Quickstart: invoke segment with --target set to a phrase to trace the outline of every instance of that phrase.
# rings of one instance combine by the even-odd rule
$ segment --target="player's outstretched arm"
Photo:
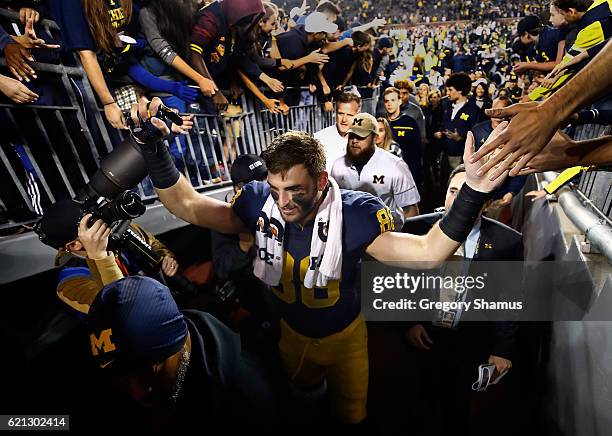
[[[480,160],[486,155],[500,147],[502,148],[495,158],[480,162],[482,172],[488,171],[494,166],[498,166],[498,171],[492,173],[492,177],[496,177],[508,168],[512,168],[511,175],[517,175],[522,168],[541,151],[552,138],[560,124],[578,109],[583,107],[609,92],[612,86],[612,76],[609,72],[609,67],[612,62],[612,42],[608,42],[604,49],[585,67],[548,99],[541,103],[532,102],[513,105],[502,109],[486,110],[487,115],[496,118],[513,117],[507,129],[493,140],[488,140],[472,158],[475,162]],[[504,158],[506,163],[499,165]]]
[[[469,131],[465,146],[464,157],[466,168],[466,180],[451,208],[443,218],[425,236],[418,236],[409,234],[389,232],[382,234],[369,245],[366,252],[377,260],[387,263],[406,262],[425,262],[422,267],[434,267],[449,258],[457,249],[462,242],[467,238],[489,195],[505,178],[508,172],[494,181],[490,181],[490,173],[494,171],[496,167],[481,176],[476,175],[480,166],[476,163],[470,163],[470,158],[475,152],[473,135]],[[490,139],[506,128],[507,122],[503,122],[492,132]]]
[[[135,140],[140,144],[150,176],[160,200],[168,210],[176,216],[192,224],[207,228],[224,233],[237,233],[245,230],[244,226],[227,203],[199,194],[176,168],[167,148],[160,140],[171,132],[165,123],[155,116],[161,104],[161,99],[155,98],[150,103],[145,99],[141,99],[138,105],[133,105],[131,117],[134,124],[132,131]],[[149,135],[143,130],[148,129],[152,130]],[[150,121],[151,126],[147,126],[147,121]],[[141,127],[141,120],[145,123]]]

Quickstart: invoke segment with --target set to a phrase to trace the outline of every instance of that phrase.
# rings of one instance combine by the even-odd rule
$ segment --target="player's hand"
[[[553,136],[559,124],[555,118],[555,114],[551,112],[542,105],[536,102],[515,104],[503,109],[486,109],[486,114],[492,118],[512,118],[509,124],[504,122],[506,127],[502,131],[490,136],[483,146],[475,154],[470,157],[470,163],[477,164],[480,168],[478,172],[479,176],[490,172],[489,178],[494,180],[511,168],[510,175],[516,176],[523,167],[540,152]],[[496,153],[486,161],[482,158],[497,149]],[[490,171],[493,167],[498,167],[494,171]]]
[[[425,329],[422,324],[416,324],[405,332],[406,339],[408,340],[411,345],[420,350],[426,351],[430,350],[430,346],[434,343]]]
[[[508,170],[504,170],[500,175],[502,177],[493,178],[491,173],[499,171],[497,166],[491,166],[490,170],[481,174],[481,170],[479,162],[472,163],[471,160],[474,154],[475,149],[473,133],[470,131],[467,136],[464,149],[463,162],[464,160],[466,171],[466,184],[471,188],[478,191],[487,193],[496,189],[505,179],[508,174]],[[508,122],[501,122],[498,126],[490,135],[487,141],[495,140],[498,136],[507,126]],[[495,153],[499,150],[495,150],[489,155],[483,158],[491,160],[495,158]],[[500,165],[507,163],[502,160]]]
[[[154,97],[150,102],[147,98],[143,97],[139,99],[138,104],[132,104],[131,113],[131,119],[135,128],[141,127],[145,129],[147,128],[146,121],[150,119],[150,124],[159,131],[158,136],[163,137],[170,135],[170,129],[165,122],[155,116],[162,102],[158,97]],[[139,138],[137,133],[136,135],[134,131],[131,132],[137,139],[144,140],[144,142],[148,142],[149,138]],[[141,126],[141,121],[146,125]]]
[[[86,214],[81,220],[78,227],[78,238],[87,254],[87,257],[92,260],[99,260],[107,257],[108,255],[107,249],[108,241],[111,231],[107,224],[100,219],[96,220],[91,227],[87,227],[89,219],[93,216],[90,214]]]
[[[488,361],[489,364],[494,364],[496,369],[495,369],[494,373],[491,378],[491,382],[495,381],[499,376],[504,374],[509,371],[512,367],[512,362],[507,359],[493,355],[490,355]]]
[[[169,277],[173,277],[177,272],[179,267],[178,262],[174,258],[167,256],[165,256],[162,261],[162,263],[161,268],[164,274]]]

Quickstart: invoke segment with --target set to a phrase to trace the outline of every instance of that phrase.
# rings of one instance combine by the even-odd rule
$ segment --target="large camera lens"
[[[144,214],[146,210],[146,207],[138,195],[130,191],[124,191],[114,200],[103,206],[99,212],[103,221],[109,224],[122,220],[128,220],[136,218]]]

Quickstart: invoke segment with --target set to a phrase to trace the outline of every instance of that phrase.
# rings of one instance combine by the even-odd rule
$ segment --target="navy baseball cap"
[[[36,224],[34,229],[43,243],[52,247],[58,249],[77,238],[78,234],[78,226],[82,215],[81,204],[74,200],[60,200],[47,208],[44,212],[43,216]]]
[[[99,367],[114,373],[138,372],[150,369],[152,365],[162,362],[182,349],[188,334],[187,325],[168,288],[152,278],[136,276],[121,279],[106,286],[100,291],[90,308],[88,319],[88,328],[92,355]]]
[[[245,155],[241,155],[236,158],[231,168],[231,178],[234,185],[241,183],[248,183],[252,181],[265,179],[267,176],[267,168],[264,160],[259,156],[252,154],[247,154]]]

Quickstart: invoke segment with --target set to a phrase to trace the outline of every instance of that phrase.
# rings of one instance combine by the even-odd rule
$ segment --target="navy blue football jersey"
[[[360,293],[360,260],[366,249],[380,234],[394,229],[393,219],[388,209],[381,200],[367,193],[345,190],[341,190],[343,209],[342,247],[343,255],[341,279],[330,281],[325,288],[305,288],[303,283],[307,271],[310,266],[310,249],[314,220],[303,226],[292,223],[286,223],[285,228],[278,229],[278,233],[283,235],[284,253],[283,270],[279,284],[271,289],[278,300],[282,317],[293,329],[303,335],[314,338],[321,338],[343,330],[359,315],[361,302]],[[255,234],[257,223],[270,190],[269,185],[265,182],[250,182],[232,199],[232,208],[251,233]]]

